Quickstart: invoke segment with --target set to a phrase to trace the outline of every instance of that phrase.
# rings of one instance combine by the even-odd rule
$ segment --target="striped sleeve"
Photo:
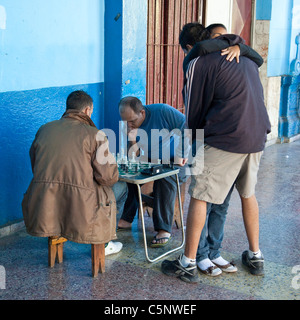
[[[192,86],[194,76],[195,66],[197,62],[200,57],[199,57],[195,59],[194,59],[189,63],[187,71],[185,75],[184,97],[184,101],[186,113],[186,121],[187,127],[189,127],[188,125],[189,121],[190,101]]]

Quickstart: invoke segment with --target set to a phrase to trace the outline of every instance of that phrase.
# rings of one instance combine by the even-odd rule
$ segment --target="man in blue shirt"
[[[144,106],[138,98],[134,97],[124,97],[119,104],[119,110],[122,120],[127,122],[129,146],[129,156],[134,152],[140,159],[154,163],[168,163],[173,162],[180,168],[179,177],[180,182],[185,181],[185,165],[187,161],[187,154],[189,150],[182,154],[185,124],[185,116],[173,107],[165,104],[155,104]],[[176,177],[174,176],[154,181],[153,192],[153,218],[154,228],[157,233],[151,243],[151,247],[158,247],[166,245],[170,239],[177,191]],[[124,207],[124,211],[118,224],[119,229],[130,228],[138,208],[138,202],[136,186],[128,184],[128,197]]]

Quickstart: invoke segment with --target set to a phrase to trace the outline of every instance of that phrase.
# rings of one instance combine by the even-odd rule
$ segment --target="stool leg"
[[[91,250],[92,266],[92,273],[93,277],[96,277],[98,275],[99,265],[99,259],[97,250],[96,245],[92,244],[91,246]]]
[[[48,240],[48,264],[50,268],[54,267],[55,263],[55,261],[57,253],[57,248],[55,244],[54,246],[51,242],[50,237]]]
[[[105,272],[105,244],[93,244],[91,245],[92,249],[92,271],[93,277],[97,277],[99,270],[99,266],[100,268],[100,272],[103,273]]]
[[[100,272],[103,273],[105,272],[105,244],[100,244],[99,247],[99,262]]]
[[[56,245],[57,247],[57,259],[58,263],[62,263],[63,261],[63,249],[64,243],[61,243]]]

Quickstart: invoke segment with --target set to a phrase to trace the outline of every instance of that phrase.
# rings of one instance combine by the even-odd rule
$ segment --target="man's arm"
[[[255,50],[248,46],[242,43],[236,45],[227,47],[226,49],[221,50],[221,55],[227,55],[226,60],[227,60],[231,62],[235,57],[237,62],[238,64],[239,62],[239,56],[244,56],[250,59],[257,64],[258,68],[259,67],[263,64],[263,59]]]
[[[167,120],[168,124],[168,128],[169,132],[173,131],[175,136],[176,135],[180,136],[181,142],[178,147],[175,151],[175,158],[174,162],[179,165],[183,166],[186,162],[188,157],[189,151],[188,147],[189,145],[189,137],[185,134],[184,129],[187,129],[186,124],[186,120],[184,114],[183,114],[174,108],[167,106],[169,107],[166,107],[162,108],[163,115],[166,120]]]
[[[196,43],[190,52],[185,58],[183,62],[183,66],[184,72],[186,72],[189,62],[197,57],[206,55],[210,53],[222,50],[232,46],[238,45],[240,48],[240,55],[245,56],[255,62],[259,68],[263,64],[263,60],[261,56],[254,50],[250,47],[244,44],[244,40],[240,37],[232,34],[224,35],[217,38],[213,39],[206,40]]]
[[[129,131],[128,132],[128,156],[130,156],[131,158],[132,152],[134,152],[137,157],[140,155],[140,149],[137,142],[138,129],[134,129]]]
[[[263,59],[255,50],[248,46],[242,43],[238,44],[238,45],[240,48],[240,55],[248,58],[255,62],[258,66],[259,67],[264,63]]]
[[[192,130],[192,139],[196,139],[196,129],[204,129],[206,116],[214,96],[214,91],[217,75],[217,67],[209,62],[208,57],[199,57],[191,62],[185,76],[185,84],[183,92],[184,102],[185,102],[187,127]]]

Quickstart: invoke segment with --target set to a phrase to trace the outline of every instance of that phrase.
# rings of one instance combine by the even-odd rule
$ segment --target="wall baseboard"
[[[10,235],[16,233],[16,232],[21,230],[21,229],[25,228],[24,220],[23,219],[18,221],[10,224],[8,224],[2,227],[0,227],[0,238],[2,238]]]

